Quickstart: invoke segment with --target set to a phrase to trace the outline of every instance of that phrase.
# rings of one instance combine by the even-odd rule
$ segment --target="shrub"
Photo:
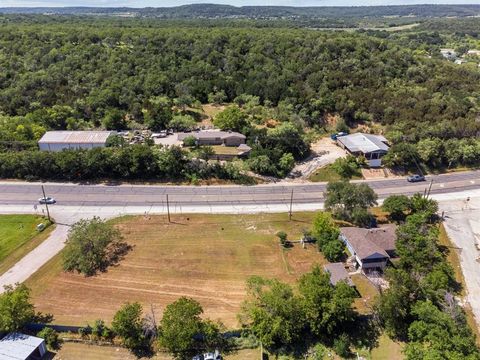
[[[286,246],[287,244],[287,235],[284,231],[280,231],[276,234],[279,239],[280,243],[282,246]]]
[[[37,336],[44,339],[46,344],[48,348],[54,350],[58,349],[60,344],[60,340],[57,332],[53,329],[49,327],[44,327],[37,335]]]
[[[349,357],[350,353],[350,343],[347,334],[343,334],[338,337],[338,338],[334,340],[333,346],[333,350],[334,350],[336,354],[343,358],[345,358]]]
[[[187,136],[183,141],[183,145],[186,147],[192,147],[196,146],[197,142],[196,138],[192,135],[191,136]]]

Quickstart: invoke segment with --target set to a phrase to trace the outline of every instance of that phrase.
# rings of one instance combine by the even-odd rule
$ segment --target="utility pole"
[[[46,199],[46,196],[43,184],[41,187],[42,187],[43,197],[45,204],[46,207],[48,220],[51,222],[50,214],[49,212],[48,203]]]
[[[168,220],[169,224],[171,221],[170,215],[169,204],[169,196],[167,193],[166,196],[167,210]]]
[[[433,183],[433,179],[432,179],[429,186],[427,194],[427,199],[430,195],[431,190]]]
[[[292,213],[293,197],[293,189],[292,187],[290,201],[289,215],[289,219],[291,222],[292,217]]]

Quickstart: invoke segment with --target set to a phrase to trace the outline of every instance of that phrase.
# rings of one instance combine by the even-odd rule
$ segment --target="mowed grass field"
[[[47,224],[46,220],[39,216],[31,215],[0,215],[0,275],[5,272],[27,253],[32,250],[47,238],[52,228],[51,226],[40,233],[36,230],[36,226],[42,222]]]
[[[228,328],[238,328],[237,314],[245,297],[245,280],[253,275],[275,278],[292,283],[316,264],[322,264],[326,262],[315,246],[310,244],[305,250],[298,244],[287,250],[281,248],[275,234],[281,230],[287,232],[289,240],[299,240],[303,229],[309,229],[315,213],[307,213],[295,213],[291,222],[287,214],[225,215],[174,215],[170,224],[164,216],[140,217],[125,217],[114,220],[133,249],[118,266],[109,268],[108,272],[88,278],[81,275],[63,272],[61,268],[61,256],[56,256],[25,283],[32,289],[33,301],[38,311],[53,313],[56,324],[83,325],[100,317],[110,323],[114,314],[124,302],[140,301],[148,310],[151,304],[159,318],[165,306],[183,296],[188,296],[200,301],[208,318],[221,320]]]
[[[85,360],[134,360],[139,358],[136,357],[124,348],[107,346],[98,346],[75,343],[64,343],[61,348],[54,357],[55,360],[76,360],[80,359]],[[225,357],[225,360],[239,360],[260,359],[260,349],[248,349],[246,350],[242,350],[235,354]],[[151,360],[173,360],[173,358],[165,354],[158,354],[153,357],[147,358]]]

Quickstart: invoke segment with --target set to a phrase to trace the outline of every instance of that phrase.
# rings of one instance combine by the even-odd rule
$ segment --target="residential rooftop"
[[[340,228],[341,234],[345,237],[355,250],[357,256],[361,259],[366,258],[376,253],[380,254],[386,257],[390,257],[389,253],[393,253],[396,248],[395,241],[396,243],[396,225],[392,224],[388,224],[375,228],[369,229],[353,227],[344,227]]]
[[[376,135],[363,133],[356,133],[338,137],[337,141],[343,144],[350,152],[354,153],[359,152],[364,153],[370,153],[376,151],[388,151],[389,147],[387,144],[387,140],[384,136],[380,135]]]
[[[336,285],[337,283],[341,281],[345,281],[349,286],[354,286],[354,285],[350,277],[347,272],[343,263],[338,262],[336,263],[331,263],[324,265],[325,272],[326,271],[330,273],[330,281],[332,285]]]
[[[186,132],[178,133],[178,140],[182,141],[189,136],[193,136],[198,139],[218,139],[216,138],[224,139],[232,137],[243,138],[241,139],[246,139],[246,136],[240,133],[231,131],[211,130],[199,130],[201,131]]]

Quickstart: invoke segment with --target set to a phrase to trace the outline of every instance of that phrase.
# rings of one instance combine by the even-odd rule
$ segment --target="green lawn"
[[[331,165],[327,165],[324,167],[320,168],[313,173],[309,178],[310,181],[315,182],[325,182],[338,181],[343,179],[338,174],[338,173],[334,171]],[[352,180],[358,180],[362,179],[362,176],[358,176],[356,175],[352,177]]]
[[[0,275],[6,271],[21,258],[27,253],[40,244],[47,237],[53,227],[49,227],[40,233],[36,229],[36,225],[42,222],[47,224],[46,220],[39,216],[31,215],[0,215]]]

